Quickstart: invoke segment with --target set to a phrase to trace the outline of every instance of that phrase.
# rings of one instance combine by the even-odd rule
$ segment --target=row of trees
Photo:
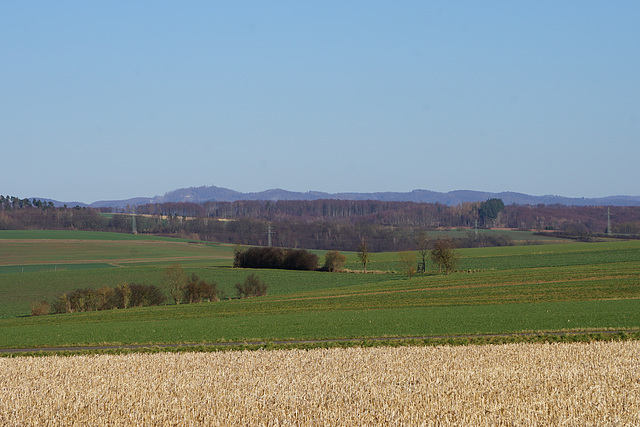
[[[166,303],[167,297],[163,289],[155,285],[132,283],[122,283],[114,287],[105,286],[97,289],[81,288],[62,294],[51,303],[45,300],[32,304],[32,315],[38,315],[122,309],[134,307],[156,306]],[[182,266],[175,264],[165,269],[162,281],[163,287],[169,294],[175,304],[208,302],[219,301],[222,296],[215,282],[208,282],[195,274],[187,275]],[[245,280],[234,285],[238,298],[262,296],[267,295],[268,285],[254,274],[250,274]]]
[[[51,305],[47,300],[32,305],[32,314],[37,315],[94,311],[117,309],[126,309],[132,307],[154,306],[163,304],[166,300],[164,293],[155,285],[132,283],[122,283],[115,287],[102,287],[98,289],[82,288],[63,294],[56,298]]]
[[[605,232],[607,224],[607,209],[611,210],[611,217],[614,223],[640,222],[640,206],[590,206],[540,205],[505,205],[501,199],[495,198],[484,201],[466,202],[451,206],[438,203],[332,200],[294,201],[250,201],[190,203],[163,203],[138,206],[135,211],[155,216],[193,218],[216,218],[230,220],[248,218],[279,223],[292,220],[305,222],[326,221],[346,223],[356,223],[363,222],[387,226],[432,228],[453,227],[475,227],[476,223],[481,227],[498,227],[530,229],[549,229],[560,230],[564,223],[582,223],[592,232]]]
[[[27,198],[23,199],[13,196],[8,196],[0,195],[0,210],[12,210],[29,208],[34,207],[46,209],[54,209],[54,204],[50,201],[45,202],[35,198],[31,200]]]
[[[446,227],[501,227],[541,230],[557,230],[569,235],[585,235],[605,232],[607,225],[607,207],[535,206],[506,205],[499,199],[491,199],[484,202],[464,203],[454,206],[424,203],[332,200],[267,202],[263,201],[151,204],[136,207],[136,211],[145,215],[117,213],[106,214],[96,209],[73,207],[53,207],[50,203],[0,195],[0,229],[68,229],[146,233],[246,245],[266,246],[270,237],[274,246],[283,247],[334,250],[352,250],[366,237],[371,251],[405,251],[415,249],[415,239],[422,230]],[[613,233],[637,234],[640,229],[640,207],[610,207]],[[457,241],[457,247],[491,246],[509,244],[482,236],[478,238],[471,237]]]
[[[318,256],[305,250],[286,249],[270,247],[260,247],[242,248],[238,247],[235,251],[234,267],[240,268],[306,270],[318,270]],[[418,271],[425,272],[428,257],[438,268],[440,273],[444,272],[448,274],[455,269],[458,257],[456,250],[456,240],[449,238],[440,238],[432,241],[427,238],[426,234],[422,234],[416,243],[419,247],[418,252],[422,259],[421,263],[416,264],[415,251],[400,251],[400,261],[407,273],[411,276]],[[321,270],[333,272],[341,271],[347,258],[337,250],[330,250],[325,255],[325,261]],[[367,241],[363,238],[358,246],[356,254],[366,274],[371,255]]]
[[[426,235],[422,235],[417,242],[419,247],[417,251],[421,258],[421,262],[416,263],[416,251],[399,251],[399,258],[401,266],[405,272],[410,278],[418,272],[426,273],[427,259],[430,259],[438,268],[440,275],[444,271],[447,275],[451,272],[455,270],[459,257],[456,251],[456,240],[449,238],[439,238],[432,241],[428,240]],[[363,271],[367,273],[367,265],[370,259],[370,254],[366,240],[363,238],[357,250],[357,256],[363,267]],[[327,260],[329,255],[327,252]]]
[[[175,227],[172,220],[179,224],[193,218],[208,219],[237,219],[245,218],[276,222],[295,220],[305,223],[320,221],[329,221],[357,223],[363,222],[377,225],[409,227],[475,227],[476,223],[481,227],[499,227],[533,229],[562,229],[563,225],[574,223],[583,224],[589,232],[605,232],[607,224],[607,213],[609,209],[614,224],[640,223],[640,206],[613,206],[515,205],[505,206],[501,199],[494,198],[481,202],[467,202],[452,206],[434,203],[334,200],[292,201],[251,201],[188,203],[161,203],[136,206],[136,212],[155,219],[142,226],[150,228],[165,228],[168,233]],[[14,226],[39,228],[39,226],[65,228],[68,224],[61,224],[56,215],[34,216],[24,215],[24,211],[91,211],[97,214],[104,210],[76,207],[54,207],[52,202],[35,199],[30,200],[12,196],[0,196],[0,210],[15,220]],[[131,229],[131,219],[129,215],[97,216],[89,219],[101,228],[116,228]]]
[[[487,225],[496,219],[499,211],[503,209],[496,202],[503,202],[499,199],[491,199],[485,202],[466,202],[453,207],[437,203],[395,202],[364,200],[339,200],[330,199],[309,201],[301,200],[263,201],[207,202],[202,203],[174,202],[147,204],[136,207],[136,211],[141,214],[166,217],[235,219],[248,218],[279,222],[296,218],[306,221],[313,221],[318,219],[343,222],[347,221],[364,221],[388,225],[430,227],[453,226],[472,226],[479,221],[481,225]]]
[[[166,289],[171,296],[175,304],[186,303],[194,303],[218,301],[224,297],[222,293],[215,282],[207,282],[194,274],[188,275],[180,264],[175,264],[166,268],[164,272],[162,281]],[[252,273],[241,283],[234,284],[238,298],[261,296],[267,295],[268,285]]]

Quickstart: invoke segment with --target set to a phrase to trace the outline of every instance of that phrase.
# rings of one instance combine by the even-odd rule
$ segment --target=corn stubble
[[[370,348],[228,352],[212,353],[173,353],[0,359],[0,425],[299,425],[320,424],[343,425],[470,425],[487,424],[549,425],[640,425],[640,341],[579,344],[514,344],[495,346]]]

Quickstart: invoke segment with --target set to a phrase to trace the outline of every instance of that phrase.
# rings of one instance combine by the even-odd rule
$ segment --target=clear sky
[[[316,1],[106,1],[59,1],[0,1],[0,194],[22,197],[44,197],[79,202],[157,195],[182,187],[213,185],[246,192],[278,188],[295,191],[357,192],[466,189],[586,197],[639,194],[640,123],[640,3],[636,1]]]

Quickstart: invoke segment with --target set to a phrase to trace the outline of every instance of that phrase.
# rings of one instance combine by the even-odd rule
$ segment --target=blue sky
[[[84,202],[159,195],[180,187],[215,185],[245,192],[279,188],[295,191],[357,192],[466,189],[586,197],[638,194],[638,163],[640,156],[640,2],[548,1],[523,2],[499,1],[384,2],[378,1],[268,2],[184,2],[146,1],[129,2],[33,1],[0,3],[0,139],[2,146],[0,194]]]

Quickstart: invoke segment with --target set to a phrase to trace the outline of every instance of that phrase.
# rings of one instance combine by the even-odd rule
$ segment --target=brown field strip
[[[208,259],[233,259],[232,257],[220,256],[210,255],[212,256],[192,256],[174,257],[152,258],[136,258],[124,259],[120,258],[114,259],[97,259],[75,260],[42,261],[36,262],[29,262],[29,265],[44,265],[67,264],[86,264],[99,263],[112,264],[117,266],[118,264],[137,263],[157,262],[161,263],[173,261],[201,260]],[[0,265],[6,266],[19,265],[23,264],[9,264],[0,262]]]
[[[6,266],[27,264],[35,265],[97,263],[108,263],[159,262],[210,259],[233,259],[233,254],[227,255],[216,254],[214,249],[201,245],[196,245],[183,242],[148,241],[122,241],[100,240],[87,241],[81,240],[61,240],[3,240],[0,249],[0,265]],[[169,254],[174,247],[176,255]],[[203,254],[204,250],[209,253]]]

